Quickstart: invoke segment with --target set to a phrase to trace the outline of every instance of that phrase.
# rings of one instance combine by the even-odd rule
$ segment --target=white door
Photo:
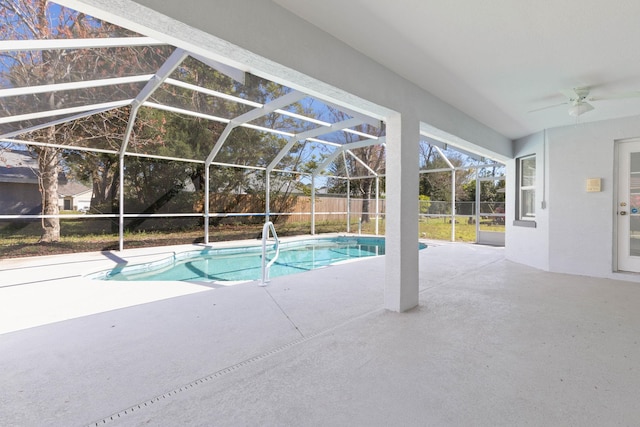
[[[640,140],[619,143],[618,151],[618,195],[616,207],[618,237],[618,270],[634,272],[640,272]]]

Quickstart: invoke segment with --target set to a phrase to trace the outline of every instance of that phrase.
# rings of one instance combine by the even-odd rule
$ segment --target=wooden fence
[[[234,217],[234,213],[245,215],[252,213],[264,213],[264,198],[253,195],[242,194],[234,196],[234,201],[229,205],[229,196],[211,196],[211,213],[225,213],[215,207],[222,206],[223,200],[230,218]],[[279,212],[277,200],[271,205],[271,216],[279,216],[278,221],[284,223],[311,222],[311,196],[298,196],[291,196],[284,210]],[[316,222],[329,221],[347,221],[347,197],[317,195],[315,204]],[[353,222],[362,215],[365,199],[350,198],[350,215]],[[368,211],[371,219],[375,217],[376,207],[376,199],[370,199]],[[385,210],[385,199],[379,199],[379,213],[383,214]]]
[[[346,221],[347,217],[347,201],[346,197],[327,196],[316,196],[315,209],[316,214],[315,217],[316,222],[329,221]],[[308,196],[296,196],[296,202],[289,211],[290,215],[286,215],[286,221],[283,217],[284,222],[311,222],[311,198]],[[350,214],[352,221],[362,216],[364,199],[358,199],[350,198]],[[376,203],[375,199],[369,199],[369,215],[373,219],[376,209]],[[379,214],[385,213],[385,199],[379,199]]]

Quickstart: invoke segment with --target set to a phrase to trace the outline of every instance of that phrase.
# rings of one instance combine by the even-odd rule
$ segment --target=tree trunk
[[[370,220],[370,216],[369,214],[370,210],[370,206],[371,190],[372,186],[371,179],[364,179],[362,184],[363,194],[362,214],[361,219],[363,223],[368,223]]]
[[[58,196],[58,167],[57,150],[49,147],[42,147],[37,150],[40,176],[39,177],[40,190],[42,198],[42,215],[59,215]],[[60,239],[60,224],[58,218],[42,218],[42,227],[43,231],[39,242],[58,242]]]
[[[117,205],[117,201],[119,177],[118,163],[111,163],[107,161],[103,161],[98,163],[91,173],[93,192],[91,202],[91,208],[100,213],[118,213]]]

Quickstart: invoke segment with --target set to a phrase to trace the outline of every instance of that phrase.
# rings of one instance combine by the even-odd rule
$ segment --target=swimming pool
[[[92,278],[104,280],[131,281],[206,281],[211,282],[260,280],[262,272],[261,245],[234,248],[208,248],[201,250],[178,253],[165,259],[149,263],[120,267],[93,275]],[[377,237],[333,237],[329,238],[317,238],[286,242],[280,242],[280,255],[270,269],[270,277],[282,276],[311,270],[348,260],[383,255],[385,251],[385,239]],[[267,252],[267,258],[271,259],[275,252],[270,245]]]

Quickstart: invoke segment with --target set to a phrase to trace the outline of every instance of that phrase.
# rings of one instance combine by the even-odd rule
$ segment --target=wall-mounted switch
[[[588,178],[586,181],[586,191],[589,192],[600,192],[601,190],[601,185],[602,179],[600,178]]]

